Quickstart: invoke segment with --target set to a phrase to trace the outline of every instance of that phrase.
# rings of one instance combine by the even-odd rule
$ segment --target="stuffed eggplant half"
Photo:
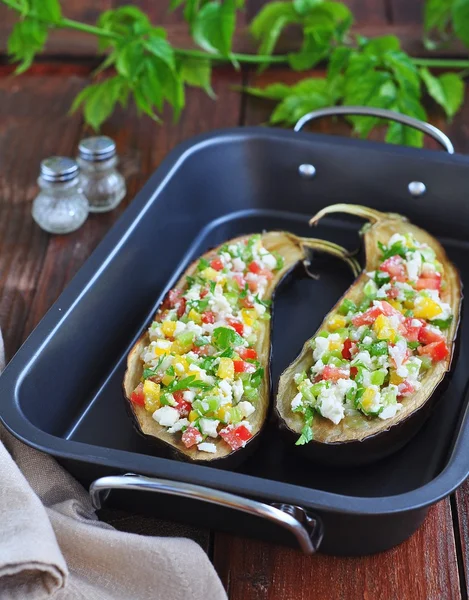
[[[148,330],[137,342],[129,355],[124,382],[124,393],[138,429],[144,435],[166,446],[179,458],[207,463],[231,457],[230,466],[234,466],[240,459],[240,449],[252,447],[266,419],[270,400],[269,370],[271,301],[276,287],[285,275],[301,261],[307,264],[311,249],[335,255],[347,261],[357,276],[359,268],[355,260],[349,258],[346,250],[323,240],[300,238],[286,232],[269,232],[236,238],[209,252],[189,267],[177,284],[167,295]]]
[[[437,240],[399,215],[382,213],[365,207],[341,204],[325,208],[312,219],[311,224],[317,223],[325,214],[342,212],[363,217],[372,223],[363,229],[366,257],[366,268],[324,320],[318,332],[306,342],[299,356],[280,377],[276,407],[281,425],[290,441],[301,447],[304,453],[314,460],[343,466],[371,462],[394,452],[405,444],[418,430],[428,415],[436,390],[450,369],[460,314],[462,290],[458,272]]]

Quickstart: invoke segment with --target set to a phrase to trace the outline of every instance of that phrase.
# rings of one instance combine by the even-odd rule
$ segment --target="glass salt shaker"
[[[76,161],[66,157],[49,157],[41,162],[38,184],[41,190],[33,202],[32,211],[33,218],[40,227],[49,233],[64,234],[77,230],[87,219],[89,212],[89,207],[87,199],[80,190],[79,183],[79,168]]]
[[[115,142],[107,136],[98,136],[84,139],[79,143],[79,155],[77,159],[81,172],[80,179],[82,191],[88,199],[90,212],[106,212],[112,210],[119,204],[126,194],[125,178],[115,169],[118,161]]]

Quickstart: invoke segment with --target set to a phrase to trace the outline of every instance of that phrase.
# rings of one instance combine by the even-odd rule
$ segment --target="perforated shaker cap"
[[[83,160],[94,161],[104,161],[116,155],[116,144],[112,139],[106,136],[97,136],[83,139],[79,144],[78,151],[79,149],[79,155]]]
[[[40,168],[41,177],[45,180],[51,182],[65,182],[73,179],[78,175],[79,169],[78,165],[75,160],[67,157],[54,156],[43,160],[41,163]]]

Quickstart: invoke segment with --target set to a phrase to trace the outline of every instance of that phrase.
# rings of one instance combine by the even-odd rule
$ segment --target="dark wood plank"
[[[425,0],[414,0],[410,2],[407,0],[388,0],[390,3],[390,12],[393,24],[401,23],[410,24],[414,23],[420,26],[423,22],[423,15]]]
[[[318,555],[307,557],[294,550],[220,534],[216,537],[214,561],[231,600],[351,600],[362,598],[368,600],[456,600],[461,598],[450,508],[449,502],[444,501],[432,507],[422,527],[408,541],[389,551],[368,557],[342,558]]]
[[[462,559],[462,563],[464,571],[465,583],[467,588],[469,584],[469,479],[458,489],[455,495],[457,508],[458,522],[459,527],[458,532],[459,543],[461,548]]]
[[[37,191],[36,180],[38,176],[40,160],[53,154],[69,154],[75,147],[79,137],[81,120],[79,116],[66,116],[71,100],[83,84],[83,80],[74,76],[65,79],[40,75],[36,76],[24,76],[16,79],[9,77],[0,77],[0,209],[2,216],[0,223],[0,321],[5,339],[7,356],[11,357],[23,338],[24,327],[41,273],[42,266],[50,237],[37,227],[31,217],[32,201]]]

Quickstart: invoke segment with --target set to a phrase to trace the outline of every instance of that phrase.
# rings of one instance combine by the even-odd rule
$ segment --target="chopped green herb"
[[[452,315],[446,319],[442,320],[443,319],[435,319],[431,321],[430,320],[430,324],[435,326],[441,329],[441,330],[445,330],[448,329],[453,319]]]
[[[233,329],[225,327],[219,327],[213,330],[213,342],[218,348],[222,349],[226,349],[232,346],[238,346],[243,345],[244,341],[242,337],[233,330]]]
[[[204,258],[201,258],[198,263],[197,267],[198,271],[202,271],[210,266],[210,264],[208,260]]]

